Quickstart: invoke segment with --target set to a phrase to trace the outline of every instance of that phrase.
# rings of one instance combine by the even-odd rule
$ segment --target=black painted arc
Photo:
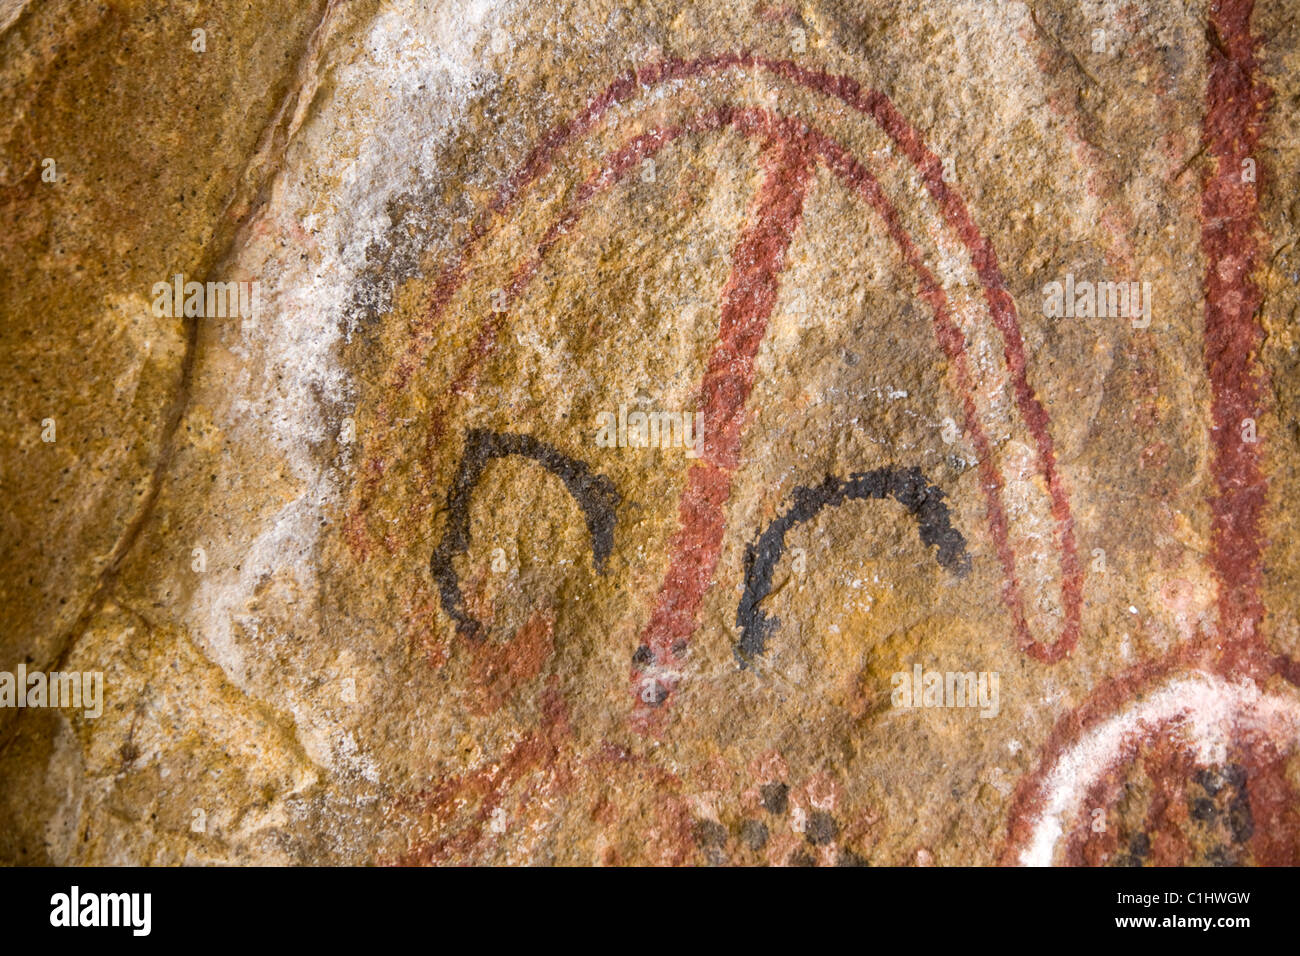
[[[734,654],[743,668],[764,652],[767,638],[780,621],[765,614],[760,605],[770,592],[774,572],[786,548],[785,535],[795,526],[811,519],[826,507],[836,507],[850,500],[894,498],[916,518],[922,543],[937,549],[936,558],[941,567],[961,577],[969,571],[970,561],[964,537],[951,523],[943,491],[928,482],[918,467],[886,467],[867,472],[855,473],[843,480],[828,475],[820,485],[797,487],[793,493],[793,503],[785,513],[776,517],[746,550],[744,588],[737,612],[736,622],[742,633]]]
[[[617,507],[620,497],[611,479],[590,469],[588,465],[531,436],[480,429],[467,431],[464,454],[446,501],[447,521],[443,535],[430,560],[430,568],[438,587],[443,611],[456,622],[458,635],[474,640],[482,638],[483,626],[466,611],[453,558],[468,551],[470,540],[470,507],[472,494],[488,464],[494,459],[515,455],[535,461],[561,479],[570,494],[580,506],[591,538],[594,563],[597,571],[602,574],[612,549]]]

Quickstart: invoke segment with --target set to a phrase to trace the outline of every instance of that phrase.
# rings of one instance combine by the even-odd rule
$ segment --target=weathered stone
[[[1298,492],[1295,221],[1297,28],[1290,3],[1220,0],[1217,6],[962,2],[781,4],[393,3],[325,5],[16,5],[0,22],[0,99],[17,120],[1,137],[4,451],[3,668],[104,674],[104,709],[0,708],[0,860],[31,863],[378,862],[897,864],[1295,862],[1300,854],[1300,633],[1289,503]],[[207,283],[257,283],[252,315],[185,315],[214,302]]]

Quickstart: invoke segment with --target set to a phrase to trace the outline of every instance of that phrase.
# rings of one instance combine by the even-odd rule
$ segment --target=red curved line
[[[1027,383],[1025,359],[1014,303],[1007,291],[993,248],[975,225],[959,195],[943,181],[941,163],[883,93],[866,89],[849,77],[801,67],[791,61],[768,60],[741,52],[691,60],[669,59],[619,77],[574,118],[547,133],[514,175],[505,182],[489,207],[492,214],[503,214],[517,199],[522,189],[549,170],[553,153],[576,136],[588,130],[612,106],[654,84],[739,66],[764,69],[792,82],[836,98],[873,119],[915,165],[948,222],[967,247],[984,290],[993,320],[1004,340],[1004,354],[1022,416],[1038,448],[1039,469],[1048,482],[1061,557],[1064,628],[1057,640],[1048,646],[1029,635],[1009,550],[999,544],[999,553],[1008,576],[1003,598],[1016,608],[1017,645],[1035,659],[1051,663],[1069,654],[1078,639],[1082,581],[1073,533],[1073,521],[1047,427],[1048,416]],[[443,271],[423,316],[413,324],[411,344],[393,374],[392,388],[400,390],[407,386],[436,321],[464,279],[466,264],[475,246],[488,231],[487,211],[477,219],[457,258]],[[358,525],[384,469],[384,462],[376,453],[367,461],[361,499],[351,521],[354,534],[365,535]],[[486,327],[476,343],[476,352],[485,346]],[[438,441],[441,422],[431,430],[430,441]],[[999,532],[994,511],[989,512],[996,538]],[[380,426],[386,425],[386,408],[379,409]],[[976,451],[985,462],[987,443]],[[963,410],[969,422],[971,409]]]
[[[1004,339],[1004,357],[1013,382],[1016,399],[1027,428],[1037,445],[1039,470],[1048,481],[1061,556],[1062,592],[1065,615],[1064,631],[1051,646],[1034,640],[1023,621],[1017,622],[1020,649],[1042,662],[1054,662],[1069,654],[1077,640],[1080,623],[1083,572],[1079,566],[1067,493],[1056,466],[1053,444],[1048,427],[1048,415],[1027,382],[1025,353],[1014,302],[1008,292],[992,245],[975,224],[959,194],[943,180],[941,160],[927,149],[920,135],[881,92],[863,89],[855,80],[841,76],[834,77],[784,61],[773,63],[763,61],[762,65],[797,83],[835,96],[862,112],[869,113],[919,170],[927,188],[967,248],[984,290],[994,324]]]
[[[505,290],[505,310],[490,314],[482,321],[468,354],[457,369],[448,391],[460,395],[473,385],[479,363],[496,348],[496,338],[520,292],[525,288],[548,250],[577,222],[583,208],[601,191],[617,183],[641,160],[656,155],[659,150],[682,135],[719,129],[732,123],[729,109],[702,112],[684,126],[661,128],[639,135],[609,155],[602,167],[589,177],[543,235],[534,256],[517,268]],[[367,535],[362,521],[387,465],[377,451],[365,461],[359,502],[349,516],[346,532],[354,555],[364,561],[368,553]],[[455,260],[445,269],[437,284],[426,316],[441,313],[463,281],[471,247],[487,232],[481,218]],[[426,322],[423,333],[413,333],[413,340],[395,370],[390,386],[397,391],[405,388],[414,372],[431,327]],[[422,459],[427,466],[431,463],[445,428],[445,407],[432,408],[428,417],[427,437]],[[390,418],[386,404],[378,409],[378,429],[384,428]],[[432,500],[432,489],[422,489],[424,500]]]
[[[870,172],[837,142],[811,129],[808,134],[829,169],[857,188],[885,222],[887,231],[920,281],[923,297],[934,312],[937,339],[953,364],[962,399],[965,425],[976,451],[982,484],[985,490],[991,534],[1006,576],[1002,599],[1014,617],[1020,650],[1044,660],[1038,649],[1054,655],[1049,660],[1056,660],[1068,653],[1074,642],[1074,635],[1064,635],[1053,645],[1040,645],[1029,636],[1015,568],[1015,556],[1009,541],[1007,521],[1001,499],[1003,487],[1002,477],[994,464],[989,441],[980,423],[973,399],[974,388],[966,357],[964,336],[952,317],[946,293],[924,262],[924,258],[901,223],[895,208]],[[1069,644],[1057,651],[1068,636]]]
[[[576,223],[582,209],[600,189],[618,182],[642,160],[653,155],[683,134],[735,126],[744,136],[765,135],[799,143],[856,191],[881,215],[887,230],[920,281],[922,298],[933,308],[938,342],[953,362],[962,399],[965,424],[976,449],[992,535],[1007,578],[1003,596],[1020,635],[1028,635],[1001,494],[1004,483],[993,462],[989,441],[979,420],[963,336],[952,317],[946,293],[925,264],[923,256],[901,223],[898,213],[872,174],[838,142],[798,121],[778,117],[763,109],[715,110],[693,117],[683,126],[652,130],[636,137],[616,152],[580,189],[575,200],[546,231],[535,256],[518,268],[506,294],[511,305],[545,254],[565,231]],[[694,613],[705,584],[711,582],[716,559],[716,514],[728,493],[729,483],[721,471],[694,474],[681,508],[683,528],[676,541],[676,554],[643,640],[661,663],[671,663],[673,642],[688,638],[694,629]],[[476,364],[493,349],[504,316],[488,316],[481,325],[476,345],[455,379],[452,390],[458,392],[469,386]],[[727,463],[733,468],[735,449],[728,446]],[[672,682],[661,679],[661,686],[671,694]],[[737,410],[733,407],[723,417],[733,419]]]
[[[954,365],[967,429],[976,448],[992,536],[1007,577],[1003,597],[1020,634],[1028,635],[1001,496],[1003,481],[993,462],[988,441],[978,417],[963,336],[952,317],[946,293],[925,264],[923,256],[903,226],[896,210],[873,175],[837,141],[805,124],[756,110],[740,114],[739,129],[746,134],[756,132],[743,119],[752,115],[762,129],[796,144],[800,153],[815,155],[827,168],[861,196],[883,218],[887,231],[921,284],[921,296],[933,310],[937,340]],[[705,584],[711,583],[720,547],[720,510],[729,492],[729,472],[724,469],[695,466],[680,508],[683,526],[676,539],[676,552],[652,617],[640,641],[652,651],[656,664],[672,667],[675,661],[674,643],[687,640],[695,628],[695,615]],[[656,679],[666,698],[675,690],[676,680],[666,676]],[[638,685],[638,674],[633,672],[633,685]],[[649,712],[641,708],[639,716],[645,718]],[[726,451],[734,456],[731,442]],[[734,408],[728,418],[737,417]]]
[[[1000,857],[1001,865],[1017,865],[1019,853],[1028,839],[1042,807],[1045,781],[1063,753],[1076,744],[1091,728],[1113,715],[1123,701],[1132,700],[1144,689],[1163,681],[1176,671],[1194,669],[1211,669],[1208,656],[1192,645],[1184,645],[1163,659],[1142,661],[1095,687],[1083,703],[1058,719],[1042,748],[1037,767],[1018,781],[1011,800],[1006,834]]]
[[[1017,865],[1020,852],[1029,838],[1042,805],[1044,783],[1064,753],[1078,743],[1092,728],[1117,713],[1124,702],[1132,701],[1144,691],[1166,681],[1177,672],[1200,670],[1227,677],[1218,666],[1217,653],[1213,648],[1184,644],[1163,658],[1142,661],[1095,686],[1084,702],[1058,719],[1042,748],[1036,768],[1018,781],[1011,800],[1006,833],[999,857],[1001,865]],[[1250,670],[1259,682],[1274,673],[1295,686],[1300,686],[1300,663],[1281,655],[1267,657],[1260,654]]]
[[[1251,34],[1252,0],[1225,0],[1211,8],[1210,23],[1220,42],[1209,47],[1202,141],[1217,165],[1201,184],[1202,247],[1206,256],[1204,356],[1211,387],[1214,495],[1211,499],[1213,530],[1211,564],[1218,585],[1219,639],[1223,651],[1189,646],[1161,662],[1144,662],[1097,688],[1083,705],[1061,719],[1053,729],[1035,771],[1020,781],[1013,797],[1001,862],[1014,863],[1041,803],[1043,782],[1062,753],[1090,727],[1153,681],[1162,679],[1177,667],[1199,666],[1226,677],[1243,673],[1259,679],[1273,673],[1300,687],[1300,661],[1266,651],[1262,638],[1263,604],[1258,595],[1262,556],[1259,535],[1267,481],[1260,467],[1258,446],[1236,440],[1241,418],[1255,416],[1266,390],[1255,352],[1261,333],[1256,318],[1261,292],[1250,277],[1261,253],[1257,191],[1241,181],[1240,165],[1257,147],[1271,90],[1256,75],[1258,39]]]

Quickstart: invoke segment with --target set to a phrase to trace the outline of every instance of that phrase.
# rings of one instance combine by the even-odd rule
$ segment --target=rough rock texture
[[[1300,492],[1297,205],[1300,21],[1295,0],[1162,3],[961,0],[615,4],[599,0],[26,3],[0,2],[0,283],[2,528],[0,670],[103,674],[103,709],[0,706],[0,861],[13,863],[1130,864],[1300,862],[1300,564],[1289,505]],[[188,314],[158,304],[177,273],[186,281],[257,283],[249,315]]]

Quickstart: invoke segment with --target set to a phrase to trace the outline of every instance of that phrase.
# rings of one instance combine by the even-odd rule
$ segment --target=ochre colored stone
[[[140,3],[13,5],[0,26],[0,102],[15,119],[0,135],[0,336],[9,359],[0,397],[4,489],[0,670],[103,675],[102,710],[0,707],[0,860],[11,863],[1264,864],[1300,861],[1300,557],[1289,531],[1298,478],[1295,220],[1297,24],[1284,0],[1083,8],[1067,2],[804,3],[394,2],[207,4],[201,14]],[[214,283],[256,284],[248,315],[185,315],[191,281],[207,313]]]

